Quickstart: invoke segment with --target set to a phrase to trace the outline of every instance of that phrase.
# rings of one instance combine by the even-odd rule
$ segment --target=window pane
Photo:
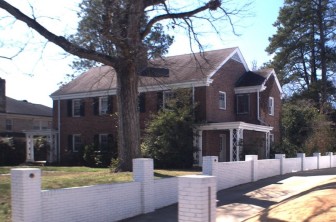
[[[106,114],[108,110],[108,97],[100,97],[100,114]]]
[[[80,116],[80,112],[81,114],[80,109],[80,100],[73,100],[73,116]]]
[[[81,148],[82,144],[81,140],[81,136],[79,135],[73,135],[73,150],[74,152],[78,152]]]
[[[249,96],[247,95],[237,95],[237,113],[240,114],[245,114],[249,112]]]
[[[219,92],[219,108],[222,109],[226,109],[226,96],[225,92]]]

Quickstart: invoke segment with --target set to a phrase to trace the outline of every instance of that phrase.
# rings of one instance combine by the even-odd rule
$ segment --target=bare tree
[[[202,49],[202,45],[198,37],[199,30],[195,29],[195,21],[199,20],[204,22],[216,32],[221,33],[215,24],[216,21],[228,21],[228,23],[233,29],[233,22],[230,16],[239,14],[242,11],[230,5],[230,1],[214,0],[192,0],[180,2],[178,1],[156,0],[90,0],[93,2],[100,1],[103,5],[102,14],[99,15],[100,25],[93,31],[98,32],[111,42],[113,52],[105,53],[91,49],[89,45],[75,43],[67,39],[63,36],[58,36],[51,32],[38,22],[34,16],[30,17],[6,1],[0,0],[0,7],[18,20],[22,21],[49,41],[57,45],[69,53],[76,56],[114,67],[117,74],[117,86],[118,118],[119,124],[118,131],[119,137],[118,141],[119,151],[119,156],[121,160],[120,170],[132,170],[132,159],[140,156],[140,135],[139,118],[137,110],[138,82],[138,72],[146,66],[147,54],[148,49],[144,43],[144,39],[152,32],[155,25],[160,22],[168,22],[171,27],[181,27],[186,29],[189,36],[196,42],[200,49]],[[246,8],[242,5],[242,9]]]

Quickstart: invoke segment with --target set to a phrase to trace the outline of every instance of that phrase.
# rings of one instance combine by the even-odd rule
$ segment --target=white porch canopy
[[[266,137],[266,157],[269,157],[270,149],[270,145],[269,136],[272,129],[273,131],[273,127],[254,124],[247,123],[243,122],[223,122],[219,123],[209,123],[196,126],[197,135],[195,139],[195,146],[198,147],[198,152],[195,159],[198,159],[198,164],[201,165],[202,163],[202,132],[210,130],[229,130],[230,134],[230,161],[239,161],[239,154],[242,149],[239,147],[241,146],[240,142],[243,138],[243,131],[246,130],[264,132]]]
[[[33,140],[35,136],[45,136],[50,146],[50,149],[48,153],[47,151],[47,157],[46,157],[48,162],[53,162],[57,161],[57,131],[49,129],[44,129],[46,130],[27,130],[23,132],[26,134],[26,162],[34,162],[34,140]]]

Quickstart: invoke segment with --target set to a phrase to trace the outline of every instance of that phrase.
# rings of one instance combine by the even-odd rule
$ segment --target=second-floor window
[[[72,116],[77,117],[81,116],[81,101],[80,99],[76,99],[72,101],[73,108],[72,110],[73,112],[72,111]]]
[[[6,119],[6,130],[11,131],[13,126],[13,121],[10,119]]]
[[[249,95],[247,94],[240,94],[242,95],[237,95],[237,114],[245,114],[249,113]]]
[[[274,98],[273,97],[269,97],[268,106],[268,114],[273,116],[274,114]]]
[[[146,112],[146,94],[144,93],[140,93],[138,97],[138,108],[139,112],[143,113]]]
[[[219,95],[219,107],[220,109],[224,109],[225,111],[226,107],[226,94],[225,92],[221,92],[220,90]]]
[[[100,97],[99,100],[99,114],[102,115],[107,114],[108,112],[108,97],[106,96],[102,97]]]

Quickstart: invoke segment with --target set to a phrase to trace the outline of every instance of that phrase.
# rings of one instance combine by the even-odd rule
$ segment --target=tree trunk
[[[127,66],[117,71],[117,85],[118,83],[117,92],[118,114],[118,148],[119,158],[121,162],[118,170],[127,171],[132,171],[132,158],[138,158],[141,156],[140,151],[140,131],[138,107],[137,99],[138,95],[138,78],[134,64],[133,66]]]

